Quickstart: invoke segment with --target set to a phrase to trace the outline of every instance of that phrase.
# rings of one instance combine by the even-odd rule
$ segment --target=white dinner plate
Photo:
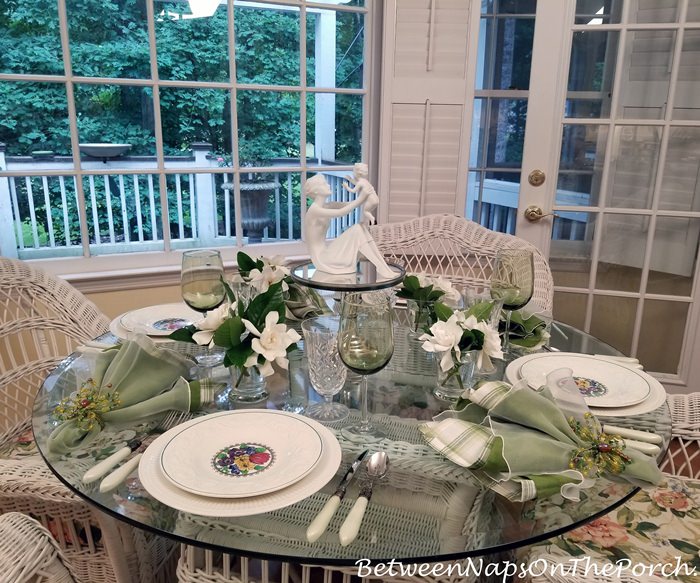
[[[572,369],[574,379],[586,403],[593,407],[625,407],[642,402],[650,395],[651,387],[647,376],[622,364],[588,355],[557,352],[559,353],[541,353],[533,355],[521,363],[518,373],[519,377],[526,380],[531,387],[536,389],[545,384],[546,376],[554,370],[565,367]]]
[[[129,332],[140,331],[150,336],[167,336],[178,329],[191,324],[196,321],[202,319],[202,315],[193,310],[183,303],[172,303],[146,307],[123,314],[119,319],[120,326]]]
[[[234,411],[227,415],[216,417],[207,416],[186,427],[178,427],[164,447],[161,457],[161,469],[165,477],[177,487],[197,495],[222,498],[239,498],[262,495],[288,487],[308,474],[320,460],[323,449],[322,439],[311,419],[284,412],[251,409]]]
[[[167,505],[178,510],[204,516],[223,517],[237,517],[253,515],[280,509],[300,501],[323,488],[336,474],[342,459],[342,452],[339,442],[331,431],[313,420],[306,420],[315,426],[323,442],[323,453],[317,465],[304,477],[286,488],[258,496],[243,498],[229,499],[200,496],[185,491],[172,484],[162,473],[160,463],[162,450],[172,437],[172,433],[167,432],[156,439],[144,452],[139,464],[139,478],[143,486],[154,498]],[[226,411],[208,416],[213,417],[230,415],[232,413]],[[181,429],[199,419],[195,419],[171,430]]]

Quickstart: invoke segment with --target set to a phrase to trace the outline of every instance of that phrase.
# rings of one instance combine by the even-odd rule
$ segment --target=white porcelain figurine
[[[361,224],[368,226],[375,224],[376,220],[374,212],[379,203],[379,198],[374,188],[368,179],[368,166],[363,163],[355,163],[353,170],[353,177],[347,177],[349,181],[354,185],[351,188],[347,183],[343,183],[343,188],[349,192],[358,194],[358,197],[366,196],[363,206]]]
[[[304,183],[304,194],[314,200],[306,212],[304,222],[306,243],[312,260],[316,268],[330,274],[344,274],[356,272],[359,255],[363,256],[375,266],[380,277],[389,278],[397,275],[386,263],[381,253],[374,242],[366,226],[359,224],[353,225],[333,240],[325,241],[331,218],[344,216],[365,202],[367,195],[366,189],[353,201],[346,203],[334,203],[328,206],[325,201],[332,192],[323,174],[316,174]]]

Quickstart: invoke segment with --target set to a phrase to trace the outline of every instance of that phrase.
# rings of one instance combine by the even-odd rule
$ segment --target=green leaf
[[[474,316],[479,321],[487,321],[489,318],[493,309],[493,303],[486,301],[480,302],[470,307],[466,312],[466,316]]]
[[[669,539],[669,543],[675,548],[681,552],[693,555],[697,554],[698,550],[700,550],[698,547],[685,541],[674,539]]]
[[[448,306],[440,302],[436,302],[434,305],[435,314],[438,320],[443,321],[448,321],[449,317],[453,315],[453,310]]]
[[[236,298],[234,293],[227,281],[222,277],[221,278],[221,279],[225,292],[227,299],[230,304],[232,304],[235,302]]]
[[[250,346],[246,347],[234,347],[227,350],[224,359],[224,366],[235,366],[242,368],[248,357],[254,353],[254,352]]]
[[[659,529],[659,526],[655,524],[650,522],[642,521],[643,522],[639,522],[635,529],[639,532],[653,531]]]
[[[241,339],[242,333],[246,330],[241,318],[238,316],[234,316],[224,321],[214,333],[213,338],[215,345],[229,349],[239,347],[242,343]]]
[[[176,330],[169,334],[168,338],[177,341],[195,343],[192,337],[197,330],[194,325],[190,325]]]
[[[417,276],[412,275],[408,275],[404,277],[403,283],[403,287],[410,292],[415,292],[420,289],[419,281]]]
[[[633,512],[628,508],[623,506],[617,511],[616,517],[619,523],[625,526],[629,526],[632,522],[635,516]]]
[[[237,254],[237,260],[238,268],[239,272],[243,273],[247,275],[251,270],[258,268],[257,262],[244,252],[240,250]]]
[[[267,314],[273,311],[277,311],[280,315],[279,322],[283,322],[285,313],[284,299],[282,289],[282,282],[278,282],[269,286],[267,291],[256,296],[249,304],[244,317],[248,320],[259,330],[263,328]]]

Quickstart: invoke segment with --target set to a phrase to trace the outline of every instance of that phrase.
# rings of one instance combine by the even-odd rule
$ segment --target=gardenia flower
[[[195,323],[195,327],[199,330],[193,334],[192,339],[199,345],[204,345],[213,346],[213,337],[214,333],[223,323],[229,316],[229,306],[225,303],[214,310],[208,311],[204,318]]]
[[[263,293],[267,291],[271,285],[283,280],[288,275],[289,270],[267,265],[262,270],[256,269],[251,270],[249,274],[249,282],[259,293]],[[283,291],[287,291],[288,285],[284,281],[282,287]]]
[[[444,295],[439,301],[453,307],[457,307],[461,299],[461,294],[453,285],[450,281],[440,276],[432,276],[422,273],[418,274],[413,274],[417,277],[420,287],[423,288],[432,285],[434,290],[442,291]]]
[[[465,320],[469,322],[468,327],[471,331],[475,329],[481,331],[484,335],[483,349],[479,351],[477,359],[477,365],[480,370],[489,371],[494,369],[490,359],[493,358],[502,359],[503,355],[500,337],[497,330],[490,326],[485,321],[477,321],[473,315]],[[474,322],[470,322],[473,318]]]
[[[442,277],[437,277],[432,281],[434,288],[444,292],[445,295],[439,300],[448,305],[454,307],[458,306],[462,298],[460,293],[453,285],[450,281]]]
[[[454,366],[454,362],[452,358],[452,351],[456,350],[458,356],[459,352],[458,345],[462,335],[463,329],[459,324],[456,317],[453,315],[446,321],[439,321],[433,324],[430,328],[430,334],[424,334],[418,339],[424,341],[422,347],[426,352],[443,353],[440,363],[442,370],[446,371],[450,369]]]
[[[249,321],[245,319],[242,320],[244,325],[249,332],[254,335],[251,345],[255,353],[248,358],[244,364],[245,367],[259,366],[260,372],[265,378],[273,374],[272,362],[274,361],[285,370],[288,366],[288,361],[286,357],[288,347],[301,339],[300,335],[294,329],[288,329],[285,324],[278,323],[279,315],[275,310],[268,313],[265,319],[265,325],[262,331],[258,331],[256,327]],[[266,361],[263,365],[258,365],[258,355],[262,355]]]

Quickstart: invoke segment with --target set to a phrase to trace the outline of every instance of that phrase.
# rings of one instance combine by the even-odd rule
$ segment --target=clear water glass
[[[346,380],[348,370],[339,355],[337,338],[339,326],[339,317],[326,315],[304,320],[302,326],[305,350],[307,357],[309,377],[314,390],[324,398],[323,402],[312,405],[306,408],[305,415],[321,422],[333,422],[345,419],[349,413],[348,407],[340,403],[333,402],[333,397],[342,390]]]

